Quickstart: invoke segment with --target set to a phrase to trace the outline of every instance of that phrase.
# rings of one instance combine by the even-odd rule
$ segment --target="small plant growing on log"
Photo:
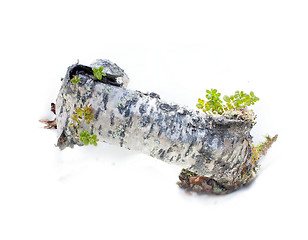
[[[226,102],[225,103],[220,99],[221,93],[219,93],[216,89],[212,89],[210,90],[206,90],[206,95],[207,101],[204,100],[199,98],[198,101],[197,108],[201,109],[204,112],[209,112],[209,113],[222,115],[224,113],[229,110],[234,110],[232,109],[238,110],[245,109],[247,106],[254,105],[255,102],[259,101],[259,98],[255,96],[254,92],[250,92],[250,94],[247,94],[242,91],[236,91],[234,95],[229,96],[225,95],[222,99]]]
[[[106,76],[106,73],[103,72],[104,68],[105,67],[101,66],[97,68],[92,68],[95,79],[96,78],[99,80],[101,80],[103,76]]]
[[[87,124],[90,124],[90,122],[95,116],[94,117],[92,106],[88,105],[83,106],[85,107],[80,108],[76,108],[74,113],[71,118],[72,120],[70,124],[70,125],[74,130],[76,134],[79,138],[79,141],[84,143],[82,144],[86,145],[90,144],[96,146],[97,146],[97,143],[99,140],[95,134],[93,135],[89,135],[91,134],[87,131],[80,131],[78,134],[78,129],[80,125],[82,119],[86,121]]]
[[[277,137],[266,137],[266,142],[254,147],[250,133],[254,124],[255,114],[248,107],[259,100],[252,91],[248,94],[238,90],[232,96],[223,96],[215,89],[207,90],[204,100],[199,98],[197,107],[207,113],[203,116],[180,105],[172,105],[161,101],[159,97],[131,90],[125,88],[128,79],[123,70],[107,60],[98,60],[94,66],[102,66],[95,68],[77,63],[69,68],[57,99],[57,112],[54,105],[52,110],[57,115],[57,121],[47,122],[49,126],[57,125],[59,136],[57,146],[62,150],[67,147],[72,147],[76,144],[81,145],[97,145],[97,135],[103,136],[106,142],[142,152],[166,162],[183,163],[189,169],[184,169],[180,175],[180,186],[191,191],[222,194],[234,191],[251,182],[257,174],[260,156],[263,156]],[[105,110],[100,114],[93,112],[91,105],[80,104],[80,102],[90,102],[96,105],[104,104]],[[153,107],[148,98],[143,96],[155,97],[155,108],[149,112],[145,110],[149,107]],[[174,112],[187,117],[176,118],[176,122],[168,120],[173,120]],[[107,76],[102,65],[109,69]],[[150,134],[155,124],[154,134]],[[103,126],[110,129],[102,131]],[[211,118],[207,114],[216,114]],[[116,110],[120,114],[113,114]],[[148,127],[151,123],[150,132]],[[185,132],[190,134],[181,134]]]
[[[80,82],[80,79],[78,75],[75,75],[74,78],[71,79],[71,82],[75,85]]]
[[[92,145],[97,146],[97,143],[99,140],[96,135],[89,135],[91,134],[87,131],[81,131],[79,134],[80,137],[80,141],[85,145],[91,144]]]
[[[89,124],[91,120],[95,117],[93,113],[92,112],[93,110],[91,106],[87,105],[86,105],[81,109],[80,113],[81,112],[83,117],[87,124]]]

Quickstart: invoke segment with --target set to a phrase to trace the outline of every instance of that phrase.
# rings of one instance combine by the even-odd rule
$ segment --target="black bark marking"
[[[100,125],[98,129],[99,135],[102,135],[102,125]]]
[[[173,152],[173,148],[171,147],[169,147],[167,151],[167,153]]]
[[[150,124],[151,120],[150,116],[144,116],[140,118],[139,123],[141,127],[145,127]]]
[[[83,96],[82,95],[81,100],[84,105],[86,101],[87,100],[85,96]]]
[[[64,129],[68,128],[70,120],[70,118],[67,118],[65,121],[65,128]]]
[[[183,135],[181,130],[179,137],[178,138],[179,143],[180,141],[181,143],[183,139]]]
[[[153,98],[160,99],[160,96],[156,93],[152,92],[148,95]]]
[[[159,138],[164,130],[163,128],[160,128],[158,134],[158,136]]]
[[[205,158],[205,162],[208,164],[211,163],[212,159],[211,161],[211,158]],[[210,156],[212,155],[210,154],[209,154]]]
[[[114,124],[115,113],[114,115],[113,111],[110,115],[110,126],[113,126]]]
[[[165,151],[166,150],[163,150],[160,155],[160,158],[163,159],[164,159]]]
[[[171,135],[173,135],[176,131],[176,126],[174,124],[171,129]]]
[[[120,103],[121,104],[118,104],[117,108],[119,113],[121,114],[126,110],[127,106],[124,105]]]
[[[145,113],[146,113],[146,111],[147,105],[143,104],[141,104],[139,108],[139,113],[140,111],[141,115]]]
[[[131,106],[135,106],[138,101],[138,99],[139,98],[135,97],[131,99],[126,101],[125,103],[119,103],[117,107],[119,113],[122,114],[127,110],[131,108]]]
[[[152,123],[150,128],[149,133],[152,133],[153,132],[155,123]]]
[[[124,141],[123,137],[121,140],[120,138],[120,146],[123,147]]]
[[[189,146],[186,152],[185,153],[185,157],[187,157],[192,151],[192,149],[196,142],[196,137],[194,137]]]
[[[125,130],[127,129],[123,129],[120,133],[119,136],[122,138],[126,137],[125,136]]]
[[[93,135],[94,133],[94,125],[92,124],[90,128],[90,134]]]
[[[128,128],[131,128],[133,123],[133,116],[130,116],[129,120],[128,120],[126,125],[127,125]]]
[[[61,115],[63,113],[64,103],[63,103],[60,108],[58,115]],[[64,101],[63,100],[63,102],[64,102]]]
[[[119,83],[116,80],[117,77],[121,77],[119,76],[117,76],[115,77],[111,75],[107,75],[109,76],[103,76],[101,80],[95,79],[94,80],[94,81],[101,82],[105,84],[108,84],[113,86],[120,87],[123,85]]]
[[[189,111],[185,109],[184,108],[181,112],[177,112],[178,115],[182,116],[186,115],[184,116],[188,115]]]
[[[101,108],[98,108],[98,109],[95,114],[95,119],[98,119],[100,112],[102,111]]]
[[[78,100],[81,98],[81,94],[79,90],[77,90],[76,97],[77,101]]]
[[[130,109],[129,108],[125,111],[124,116],[125,117],[127,117],[125,118],[129,117],[130,113]]]
[[[168,112],[172,111],[176,111],[178,109],[178,105],[170,105],[165,103],[161,103],[159,106],[159,108],[163,110],[164,111]]]
[[[109,96],[108,94],[104,93],[103,98],[103,100],[102,100],[104,104],[104,110],[107,110],[107,104],[109,99],[108,95]]]

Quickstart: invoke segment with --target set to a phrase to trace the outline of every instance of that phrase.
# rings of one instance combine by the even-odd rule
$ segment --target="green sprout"
[[[221,94],[215,89],[210,89],[212,90],[206,90],[206,97],[208,100],[209,101],[205,102],[206,101],[199,98],[198,101],[197,107],[205,112],[211,111],[211,112],[215,114],[216,113],[221,115],[222,114],[224,110],[224,106],[220,103],[222,103],[222,101],[220,98]]]
[[[223,97],[224,101],[226,101],[228,109],[242,109],[246,107],[247,106],[254,105],[255,102],[259,101],[259,98],[254,95],[254,92],[251,91],[250,94],[247,94],[242,91],[241,92],[237,91],[236,91],[234,95],[229,96],[225,96]]]
[[[79,141],[83,142],[84,145],[88,145],[90,144],[92,145],[97,146],[97,143],[99,140],[96,135],[89,135],[91,134],[87,131],[81,131],[79,134],[80,138]]]
[[[85,105],[81,110],[83,116],[85,121],[88,123],[86,124],[89,124],[91,120],[95,117],[93,113],[91,112],[93,111],[92,106],[88,105]]]
[[[82,119],[83,113],[83,109],[79,108],[77,108],[75,109],[76,113],[73,113],[73,115],[71,117],[72,120],[69,125],[70,126],[73,128],[76,133],[77,133],[77,129],[78,129]]]
[[[80,79],[78,75],[75,75],[74,78],[71,79],[71,82],[75,85],[80,82]]]
[[[242,91],[236,91],[234,95],[229,96],[225,95],[223,98],[224,102],[225,100],[225,105],[223,102],[220,98],[221,94],[216,89],[212,89],[210,90],[206,90],[206,97],[207,101],[204,100],[199,98],[198,101],[197,108],[201,109],[204,112],[209,112],[213,114],[217,114],[221,115],[225,112],[233,109],[238,110],[245,109],[247,106],[254,105],[255,102],[259,101],[259,98],[255,96],[253,92],[250,92],[250,94],[247,94]]]
[[[100,80],[101,80],[103,76],[106,76],[106,73],[103,72],[104,68],[105,67],[101,66],[97,68],[92,68],[95,79],[96,78]]]
[[[82,144],[86,145],[90,144],[96,146],[97,146],[97,143],[99,140],[96,135],[92,135],[87,131],[80,131],[78,134],[78,130],[82,119],[86,121],[87,124],[90,124],[90,121],[95,117],[93,113],[93,110],[91,105],[85,105],[84,107],[75,109],[75,113],[73,113],[71,118],[72,120],[68,126],[72,127],[75,132],[76,136],[79,137],[79,141],[84,143]]]

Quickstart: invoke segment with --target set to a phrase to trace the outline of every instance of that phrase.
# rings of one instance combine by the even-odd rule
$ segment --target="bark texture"
[[[87,130],[92,134],[96,134],[101,141],[144,153],[169,163],[181,164],[185,168],[194,173],[204,177],[213,179],[223,185],[240,187],[248,181],[242,178],[255,167],[251,162],[252,148],[250,131],[254,124],[253,119],[234,119],[234,116],[213,116],[186,108],[186,107],[172,104],[162,101],[156,93],[144,93],[127,89],[128,77],[118,66],[107,60],[97,60],[93,66],[104,66],[107,76],[100,81],[94,78],[90,67],[76,64],[69,67],[58,96],[56,104],[56,119],[59,139],[58,146],[62,149],[69,146],[82,145],[69,123],[76,108],[81,108],[87,104],[92,106],[95,117],[90,124],[82,122],[79,129]],[[77,74],[81,80],[76,86],[69,80]]]

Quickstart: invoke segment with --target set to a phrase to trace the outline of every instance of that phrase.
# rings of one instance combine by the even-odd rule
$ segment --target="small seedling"
[[[247,106],[254,105],[255,102],[259,101],[259,98],[254,95],[254,92],[251,91],[250,94],[247,94],[242,91],[241,92],[237,91],[236,91],[234,95],[228,96],[224,96],[223,98],[227,105],[228,109],[242,109],[246,107]]]
[[[81,109],[80,110],[80,111],[83,117],[87,124],[89,124],[91,120],[95,117],[93,113],[91,112],[93,111],[92,106],[88,105],[86,105]]]
[[[97,143],[99,140],[96,135],[89,135],[91,134],[87,131],[81,131],[79,134],[80,138],[79,141],[83,142],[84,145],[88,145],[90,144],[92,145],[97,146]]]
[[[106,76],[106,74],[107,73],[103,72],[104,68],[105,67],[101,66],[97,68],[92,68],[95,79],[96,78],[99,80],[101,80],[103,76]]]
[[[82,119],[86,121],[87,124],[90,124],[90,121],[95,117],[93,113],[92,114],[93,110],[91,105],[85,105],[84,107],[80,108],[76,108],[74,113],[71,118],[72,120],[69,125],[69,126],[73,128],[77,137],[79,137],[79,141],[84,143],[84,145],[86,145],[90,144],[96,146],[97,146],[97,143],[99,140],[96,135],[89,135],[91,134],[87,131],[80,131],[78,134],[78,130]]]
[[[78,75],[75,75],[74,78],[71,79],[71,82],[75,85],[80,82],[80,79]]]
[[[259,101],[259,98],[255,96],[253,92],[250,92],[250,94],[247,94],[242,91],[236,91],[234,95],[229,96],[225,95],[222,100],[226,101],[224,105],[223,102],[220,98],[221,94],[215,89],[210,89],[212,90],[206,90],[206,97],[208,101],[199,98],[198,101],[197,108],[201,109],[204,112],[209,112],[209,113],[222,115],[226,111],[235,109],[236,110],[241,110],[246,108],[247,106],[254,105],[255,102]]]
[[[222,100],[220,98],[221,94],[215,89],[210,89],[212,90],[206,90],[206,97],[208,100],[209,101],[205,102],[206,101],[199,98],[198,101],[197,107],[205,112],[211,111],[213,114],[219,114],[221,115],[224,111],[224,106],[220,103],[222,103]]]

